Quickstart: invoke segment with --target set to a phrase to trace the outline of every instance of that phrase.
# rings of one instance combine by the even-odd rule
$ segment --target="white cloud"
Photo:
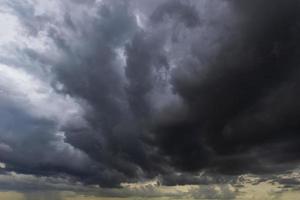
[[[0,168],[5,169],[6,168],[6,164],[1,162],[0,163]]]
[[[22,107],[25,111],[29,113],[35,117],[48,119],[57,121],[59,124],[63,125],[72,121],[72,123],[84,125],[84,120],[82,116],[84,115],[84,111],[77,101],[69,96],[56,93],[48,83],[41,80],[33,76],[20,68],[15,68],[0,64],[0,74],[1,72],[0,81],[0,94],[2,99],[6,99],[17,105]]]

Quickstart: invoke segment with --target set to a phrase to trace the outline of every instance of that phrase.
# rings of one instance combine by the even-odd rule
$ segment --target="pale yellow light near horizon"
[[[0,192],[0,200],[24,200],[24,195],[22,193],[14,192]]]
[[[250,184],[244,185],[244,187],[239,189],[239,192],[234,199],[239,200],[300,200],[300,191],[294,190],[280,190],[282,189],[279,184],[275,184],[270,182],[264,182],[257,184]],[[175,197],[177,196],[169,197],[163,196],[163,192],[161,197],[139,197],[135,196],[129,197],[100,197],[89,195],[77,194],[73,192],[58,192],[59,196],[61,200],[174,200],[172,199],[181,200],[194,200],[194,198],[187,196]],[[0,194],[0,200],[27,200],[26,195],[20,192],[13,191],[7,192],[2,191]],[[45,197],[41,198],[39,195],[39,200],[50,200],[52,199],[47,199],[47,195],[41,195]],[[174,190],[178,189],[178,186],[175,186],[168,189],[169,190]],[[181,187],[186,187],[185,185]]]

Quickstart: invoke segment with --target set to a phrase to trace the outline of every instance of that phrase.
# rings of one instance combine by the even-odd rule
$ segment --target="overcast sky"
[[[61,200],[176,199],[283,199],[296,200],[300,193],[300,68],[300,0],[292,0],[114,0],[0,0],[0,199],[15,200]]]

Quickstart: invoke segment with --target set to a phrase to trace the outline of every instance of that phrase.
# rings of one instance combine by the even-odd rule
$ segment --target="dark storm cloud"
[[[103,186],[115,186],[121,182],[133,180],[146,176],[154,177],[146,172],[158,167],[156,163],[151,163],[152,156],[148,154],[141,138],[148,124],[146,121],[151,113],[151,105],[147,98],[154,85],[155,80],[154,73],[161,68],[167,68],[168,64],[162,50],[163,39],[146,33],[138,28],[135,17],[130,11],[128,4],[116,1],[105,3],[99,7],[97,14],[99,18],[87,21],[93,25],[86,31],[84,26],[76,28],[85,32],[79,37],[80,42],[78,48],[71,48],[57,30],[50,30],[49,34],[66,56],[62,61],[55,65],[54,72],[58,81],[64,85],[63,92],[85,101],[92,107],[86,117],[90,127],[83,129],[75,129],[71,127],[66,127],[67,137],[66,141],[87,153],[90,157],[105,166],[103,171],[91,177],[82,177],[89,183],[99,183]],[[125,56],[125,64],[119,57]]]
[[[299,72],[298,68],[299,60],[299,0],[289,2],[277,1],[230,1],[232,6],[237,15],[238,20],[228,40],[222,42],[221,50],[210,64],[202,68],[200,72],[187,77],[182,75],[182,70],[174,69],[173,83],[174,89],[183,100],[184,110],[162,122],[158,122],[156,140],[162,152],[170,157],[170,163],[183,170],[194,171],[205,168],[225,173],[270,172],[274,170],[286,170],[279,164],[297,161],[298,149],[298,100],[297,89]],[[186,70],[190,68],[187,66],[180,66]]]
[[[45,31],[61,53],[62,60],[49,60],[39,53],[29,49],[23,53],[38,62],[54,66],[53,70],[56,78],[54,85],[58,82],[64,85],[63,91],[60,91],[61,95],[67,93],[73,97],[87,102],[91,107],[90,112],[86,117],[88,122],[87,126],[77,126],[76,124],[66,125],[57,130],[56,121],[51,127],[51,121],[45,120],[45,123],[50,123],[49,127],[43,125],[43,119],[35,122],[27,122],[29,117],[14,122],[24,123],[31,128],[25,138],[15,136],[16,142],[29,144],[28,152],[36,152],[36,154],[24,156],[24,148],[20,147],[20,151],[15,149],[13,153],[2,156],[2,160],[6,162],[9,170],[14,170],[21,173],[55,175],[62,173],[76,176],[88,183],[99,183],[104,186],[114,186],[132,177],[137,177],[138,167],[135,161],[144,157],[141,143],[137,140],[135,126],[132,122],[132,117],[126,102],[126,96],[123,83],[125,79],[122,75],[122,70],[118,65],[116,49],[125,45],[126,40],[134,33],[136,28],[134,15],[130,14],[127,3],[114,1],[97,6],[95,12],[96,16],[86,16],[86,19],[80,19],[74,22],[72,18],[75,14],[64,18],[66,29],[75,35],[78,34],[78,40],[72,44],[63,33],[64,29],[58,29],[55,19],[47,21],[53,26],[47,27],[33,26],[41,31]],[[88,160],[79,160],[75,157],[69,159],[80,163],[84,169],[76,170],[76,166],[72,167],[72,162],[60,158],[68,158],[63,152],[54,153],[55,160],[47,162],[42,159],[51,159],[52,145],[56,140],[54,131],[64,131],[66,135],[65,144],[72,145],[88,154],[89,158],[94,159],[90,164]],[[22,10],[20,19],[27,29],[31,31],[31,26],[27,22],[37,23],[40,21],[32,13],[29,17],[21,15],[29,9],[35,12],[32,6],[25,3],[20,6],[16,2],[12,8],[18,13]],[[20,130],[13,130],[14,134],[28,131],[19,124]],[[71,3],[65,5],[77,10],[77,5]],[[92,2],[85,3],[81,2],[82,6],[90,7]],[[13,117],[20,117],[22,113],[12,113]],[[34,123],[41,125],[40,130],[37,126],[30,127]],[[5,120],[3,127],[9,126]],[[37,33],[30,32],[34,37]],[[9,143],[4,137],[3,142]],[[75,43],[78,47],[71,46]]]
[[[58,81],[64,85],[63,92],[84,100],[92,107],[87,117],[89,128],[76,130],[71,127],[66,127],[67,137],[66,141],[87,153],[91,158],[105,166],[102,172],[92,177],[82,177],[89,183],[99,183],[103,186],[114,186],[124,181],[137,180],[142,177],[152,178],[158,174],[151,172],[160,170],[158,165],[160,161],[159,156],[151,154],[141,139],[145,133],[153,111],[149,96],[157,81],[156,75],[162,68],[167,69],[168,65],[163,46],[165,38],[158,34],[148,34],[137,26],[135,17],[130,11],[128,4],[117,2],[104,3],[97,12],[99,18],[94,21],[90,20],[89,23],[93,23],[91,30],[86,30],[80,39],[79,49],[70,48],[56,30],[50,30],[50,36],[67,56],[59,63],[55,65],[54,72]],[[125,56],[125,64],[120,60],[120,56]],[[80,31],[85,29],[81,26]]]
[[[58,126],[57,121],[28,114],[14,105],[12,112],[7,101],[1,110],[0,114],[10,117],[0,122],[1,137],[0,152],[1,160],[7,164],[7,171],[13,170],[21,173],[52,176],[68,175],[90,184],[99,184],[104,187],[116,187],[121,183],[159,177],[164,185],[224,183],[231,182],[228,176],[214,177],[214,172],[226,174],[261,173],[273,173],[294,167],[299,160],[299,95],[297,89],[299,85],[299,37],[300,27],[299,0],[286,2],[278,0],[255,1],[161,1],[101,1],[88,1],[74,0],[55,4],[61,15],[55,18],[45,13],[37,16],[34,4],[14,2],[9,4],[28,32],[28,37],[46,36],[53,48],[44,52],[28,47],[21,50],[20,60],[13,63],[21,63],[25,58],[32,61],[33,66],[25,71],[41,77],[38,66],[46,67],[55,94],[76,100],[84,111],[81,124],[75,120]],[[198,175],[203,170],[209,172],[211,177]],[[55,133],[63,131],[65,139]],[[2,153],[3,148],[9,151],[13,149],[10,153]],[[12,121],[19,126],[13,128]]]
[[[117,2],[101,6],[98,11],[100,19],[96,19],[88,22],[93,24],[91,30],[87,30],[80,40],[87,40],[80,43],[79,49],[70,49],[62,45],[62,50],[68,53],[66,57],[54,70],[58,80],[65,86],[65,91],[73,96],[84,99],[92,106],[91,115],[87,116],[90,128],[85,130],[79,130],[74,134],[72,130],[68,131],[67,141],[88,153],[94,159],[104,164],[107,168],[104,172],[88,180],[95,183],[99,181],[104,185],[109,186],[137,176],[138,168],[137,162],[144,159],[145,153],[141,144],[137,138],[137,125],[133,123],[134,117],[130,111],[125,90],[124,89],[125,78],[117,60],[117,54],[116,49],[124,46],[126,41],[137,29],[134,16],[130,14],[126,4]],[[91,140],[85,139],[87,134],[91,136]],[[59,39],[57,44],[62,44]]]

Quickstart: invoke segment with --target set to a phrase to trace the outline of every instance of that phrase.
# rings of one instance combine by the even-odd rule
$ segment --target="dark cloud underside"
[[[280,1],[253,1],[249,2],[241,1],[232,1],[232,6],[237,13],[238,21],[227,41],[222,41],[222,47],[209,65],[205,66],[199,73],[187,78],[183,76],[175,68],[173,82],[174,89],[182,98],[186,109],[162,123],[158,122],[156,140],[163,152],[170,156],[172,164],[184,170],[198,170],[204,168],[230,173],[261,172],[276,169],[278,164],[283,160],[292,162],[298,159],[292,155],[297,155],[298,127],[297,106],[297,83],[299,56],[299,1],[284,2]],[[188,70],[189,66],[181,66]],[[266,169],[272,163],[271,169]]]
[[[27,82],[39,84],[44,81],[46,86],[31,87],[36,96],[25,100],[29,95],[18,99],[0,94],[0,116],[6,116],[0,123],[0,161],[7,164],[6,172],[13,171],[26,174],[70,177],[88,184],[98,184],[104,187],[117,187],[123,182],[134,182],[159,177],[164,185],[208,183],[212,181],[221,183],[228,181],[226,175],[279,173],[296,167],[299,161],[300,143],[299,131],[300,107],[299,81],[300,47],[300,0],[269,0],[179,1],[97,1],[67,0],[53,5],[59,14],[55,18],[53,13],[40,11],[35,4],[28,0],[23,3],[12,1],[6,4],[22,24],[27,38],[47,38],[44,49],[35,49],[33,44],[25,47],[13,46],[14,52],[18,52],[16,59],[3,58],[2,64],[22,66],[13,68],[20,74],[31,74]],[[0,86],[10,91],[11,87],[4,78],[0,80]],[[205,171],[215,178],[198,177],[200,171]],[[48,105],[55,107],[53,114],[46,115]],[[31,109],[25,105],[42,104]],[[50,91],[39,95],[48,87]],[[226,177],[218,179],[215,174]],[[64,107],[71,104],[69,111]]]

